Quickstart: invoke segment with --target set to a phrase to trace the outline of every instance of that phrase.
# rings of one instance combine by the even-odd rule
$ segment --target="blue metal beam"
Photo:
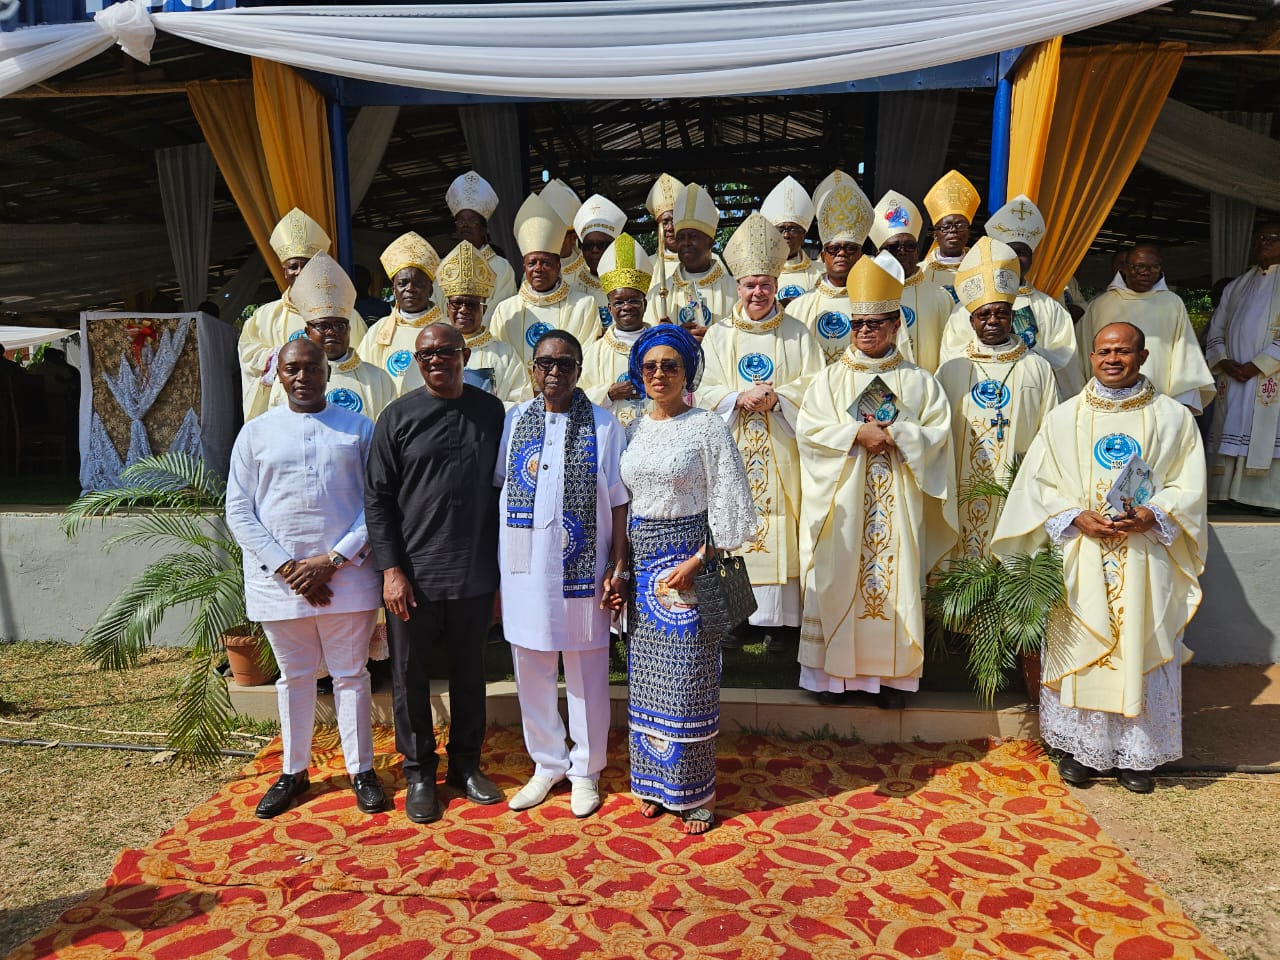
[[[353,271],[352,216],[350,198],[350,175],[344,107],[334,100],[327,100],[333,178],[338,261],[350,277]]]
[[[987,195],[988,212],[993,213],[1005,204],[1007,195],[1010,153],[1012,81],[1006,77],[1000,80],[996,88],[993,109],[989,177]]]

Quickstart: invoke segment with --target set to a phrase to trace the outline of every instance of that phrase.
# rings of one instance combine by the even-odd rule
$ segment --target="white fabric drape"
[[[97,13],[92,22],[41,26],[0,33],[0,96],[5,96],[68,69],[105,51],[117,43],[136,59],[148,64],[155,31],[144,5],[131,2],[111,6]]]
[[[353,214],[358,210],[380,165],[400,110],[399,106],[365,106],[359,112],[348,134],[349,183],[350,205]]]
[[[473,168],[493,186],[498,196],[509,198],[507,202],[499,205],[488,223],[490,242],[501,250],[516,271],[517,281],[521,274],[521,260],[513,232],[515,214],[528,191],[524,168],[524,150],[521,142],[517,110],[513,104],[478,104],[459,106],[459,117]]]
[[[892,188],[923,207],[923,198],[944,167],[956,111],[957,91],[953,90],[891,92],[880,95],[878,109],[874,190],[877,197]]]
[[[156,150],[158,178],[168,238],[184,308],[194,311],[205,298],[208,290],[214,185],[216,163],[206,143]]]
[[[1162,0],[1023,0],[1012,17],[1007,0],[860,0],[856,3],[823,0],[565,0],[508,3],[323,5],[151,14],[154,28],[209,46],[338,75],[421,88],[499,96],[597,99],[742,95],[906,72],[976,57],[1078,31],[1157,6]],[[129,7],[135,20],[147,17],[144,3],[130,0],[107,8],[96,23],[14,31],[0,44],[0,96],[41,80],[105,49],[104,32],[132,16],[118,11],[104,24],[104,15]],[[122,39],[137,46],[132,32]]]
[[[1210,196],[1210,224],[1211,278],[1215,283],[1218,279],[1238,276],[1250,265],[1253,230],[1256,206],[1253,202],[1228,196],[1214,191]],[[1272,118],[1270,113],[1221,112],[1217,114],[1220,118],[1265,136],[1270,130]]]
[[[36,347],[46,343],[51,343],[74,335],[78,332],[73,329],[0,325],[0,345],[6,351]]]

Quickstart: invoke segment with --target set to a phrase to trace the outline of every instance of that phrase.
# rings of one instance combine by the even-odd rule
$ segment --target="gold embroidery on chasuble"
[[[861,620],[872,619],[888,621],[890,617],[886,611],[895,595],[896,561],[893,532],[895,501],[893,490],[893,468],[888,454],[876,454],[868,458],[863,497],[863,525],[857,589],[859,607],[857,617]]]
[[[741,429],[742,442],[740,449],[754,505],[761,522],[756,537],[744,545],[743,553],[769,553],[773,500],[770,494],[772,474],[774,470],[772,442],[764,412],[751,412],[741,419]]]

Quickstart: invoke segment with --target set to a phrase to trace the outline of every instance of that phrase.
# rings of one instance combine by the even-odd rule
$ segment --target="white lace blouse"
[[[693,407],[679,416],[658,421],[646,416],[636,420],[628,427],[628,445],[621,459],[621,477],[631,493],[631,511],[634,516],[649,519],[678,519],[706,512],[717,547],[731,551],[756,535],[758,520],[740,454],[723,419],[708,410]]]

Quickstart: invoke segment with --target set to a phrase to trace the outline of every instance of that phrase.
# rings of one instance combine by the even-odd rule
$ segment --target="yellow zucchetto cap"
[[[463,296],[474,296],[486,301],[492,294],[496,284],[496,274],[474,245],[464,239],[440,263],[435,276],[436,283],[444,297]]]
[[[823,244],[842,241],[863,244],[872,225],[873,209],[869,199],[853,179],[837,170],[840,177],[825,188],[819,187],[816,216],[820,238]]]
[[[347,318],[355,308],[356,291],[353,283],[339,264],[325,252],[319,251],[312,257],[296,278],[290,293],[291,301],[301,315],[304,323],[329,318]]]
[[[784,223],[794,223],[803,227],[806,233],[812,224],[815,214],[815,207],[808,193],[799,182],[791,176],[787,176],[775,186],[765,198],[760,207],[760,213],[776,226],[780,227]]]
[[[411,231],[402,235],[390,244],[380,255],[380,262],[388,279],[393,279],[399,271],[407,267],[414,267],[422,271],[430,278],[434,280],[440,261],[439,256],[430,243],[415,232]]]
[[[644,293],[648,291],[652,276],[652,260],[640,245],[628,234],[622,232],[606,250],[599,261],[598,271],[601,284],[606,293],[623,287],[636,289]]]
[[[789,255],[788,244],[771,221],[759,212],[753,212],[743,222],[725,245],[724,260],[736,280],[751,276],[765,276],[778,277]]]
[[[558,257],[568,228],[549,203],[537,194],[530,194],[516,213],[514,231],[518,246],[523,257],[535,252],[553,253]]]
[[[980,205],[980,197],[976,189],[964,175],[953,169],[949,171],[932,186],[924,198],[924,204],[933,224],[950,215],[960,215],[971,223]]]
[[[959,303],[970,313],[987,304],[997,302],[1011,303],[1016,299],[1020,283],[1020,265],[1016,254],[1008,245],[986,236],[979,239],[963,257],[956,271],[954,287]]]
[[[452,183],[445,194],[445,201],[452,215],[456,216],[460,210],[471,209],[487,220],[491,217],[499,202],[498,195],[487,181],[473,170],[458,176]]]
[[[891,238],[900,234],[910,234],[918,241],[923,224],[919,210],[911,200],[896,191],[890,190],[884,194],[875,207],[869,238],[878,251]]]
[[[584,238],[588,233],[595,232],[603,233],[613,239],[617,239],[625,228],[627,221],[627,214],[610,200],[599,194],[595,194],[583,202],[573,222],[573,227],[579,238]]]
[[[855,317],[889,313],[899,310],[904,284],[904,271],[895,257],[887,253],[881,253],[873,257],[861,257],[850,271],[845,285],[850,304],[850,314]]]
[[[329,237],[315,220],[295,206],[277,224],[271,233],[269,241],[272,248],[281,262],[298,257],[311,258],[318,253],[329,249],[331,242]]]
[[[664,172],[656,180],[648,193],[645,203],[646,209],[656,219],[660,218],[663,213],[674,209],[677,195],[685,186],[682,182]]]
[[[1033,251],[1044,237],[1045,225],[1044,217],[1034,203],[1026,195],[1018,195],[1003,206],[988,219],[985,225],[985,231],[988,236],[1006,243],[1019,242],[1027,244]]]
[[[569,185],[558,179],[551,179],[543,188],[539,195],[550,205],[567,229],[571,229],[582,202],[576,193]]]
[[[678,232],[682,229],[695,229],[714,238],[720,217],[720,213],[710,196],[703,187],[695,183],[691,183],[679,189],[672,209],[674,230]]]

